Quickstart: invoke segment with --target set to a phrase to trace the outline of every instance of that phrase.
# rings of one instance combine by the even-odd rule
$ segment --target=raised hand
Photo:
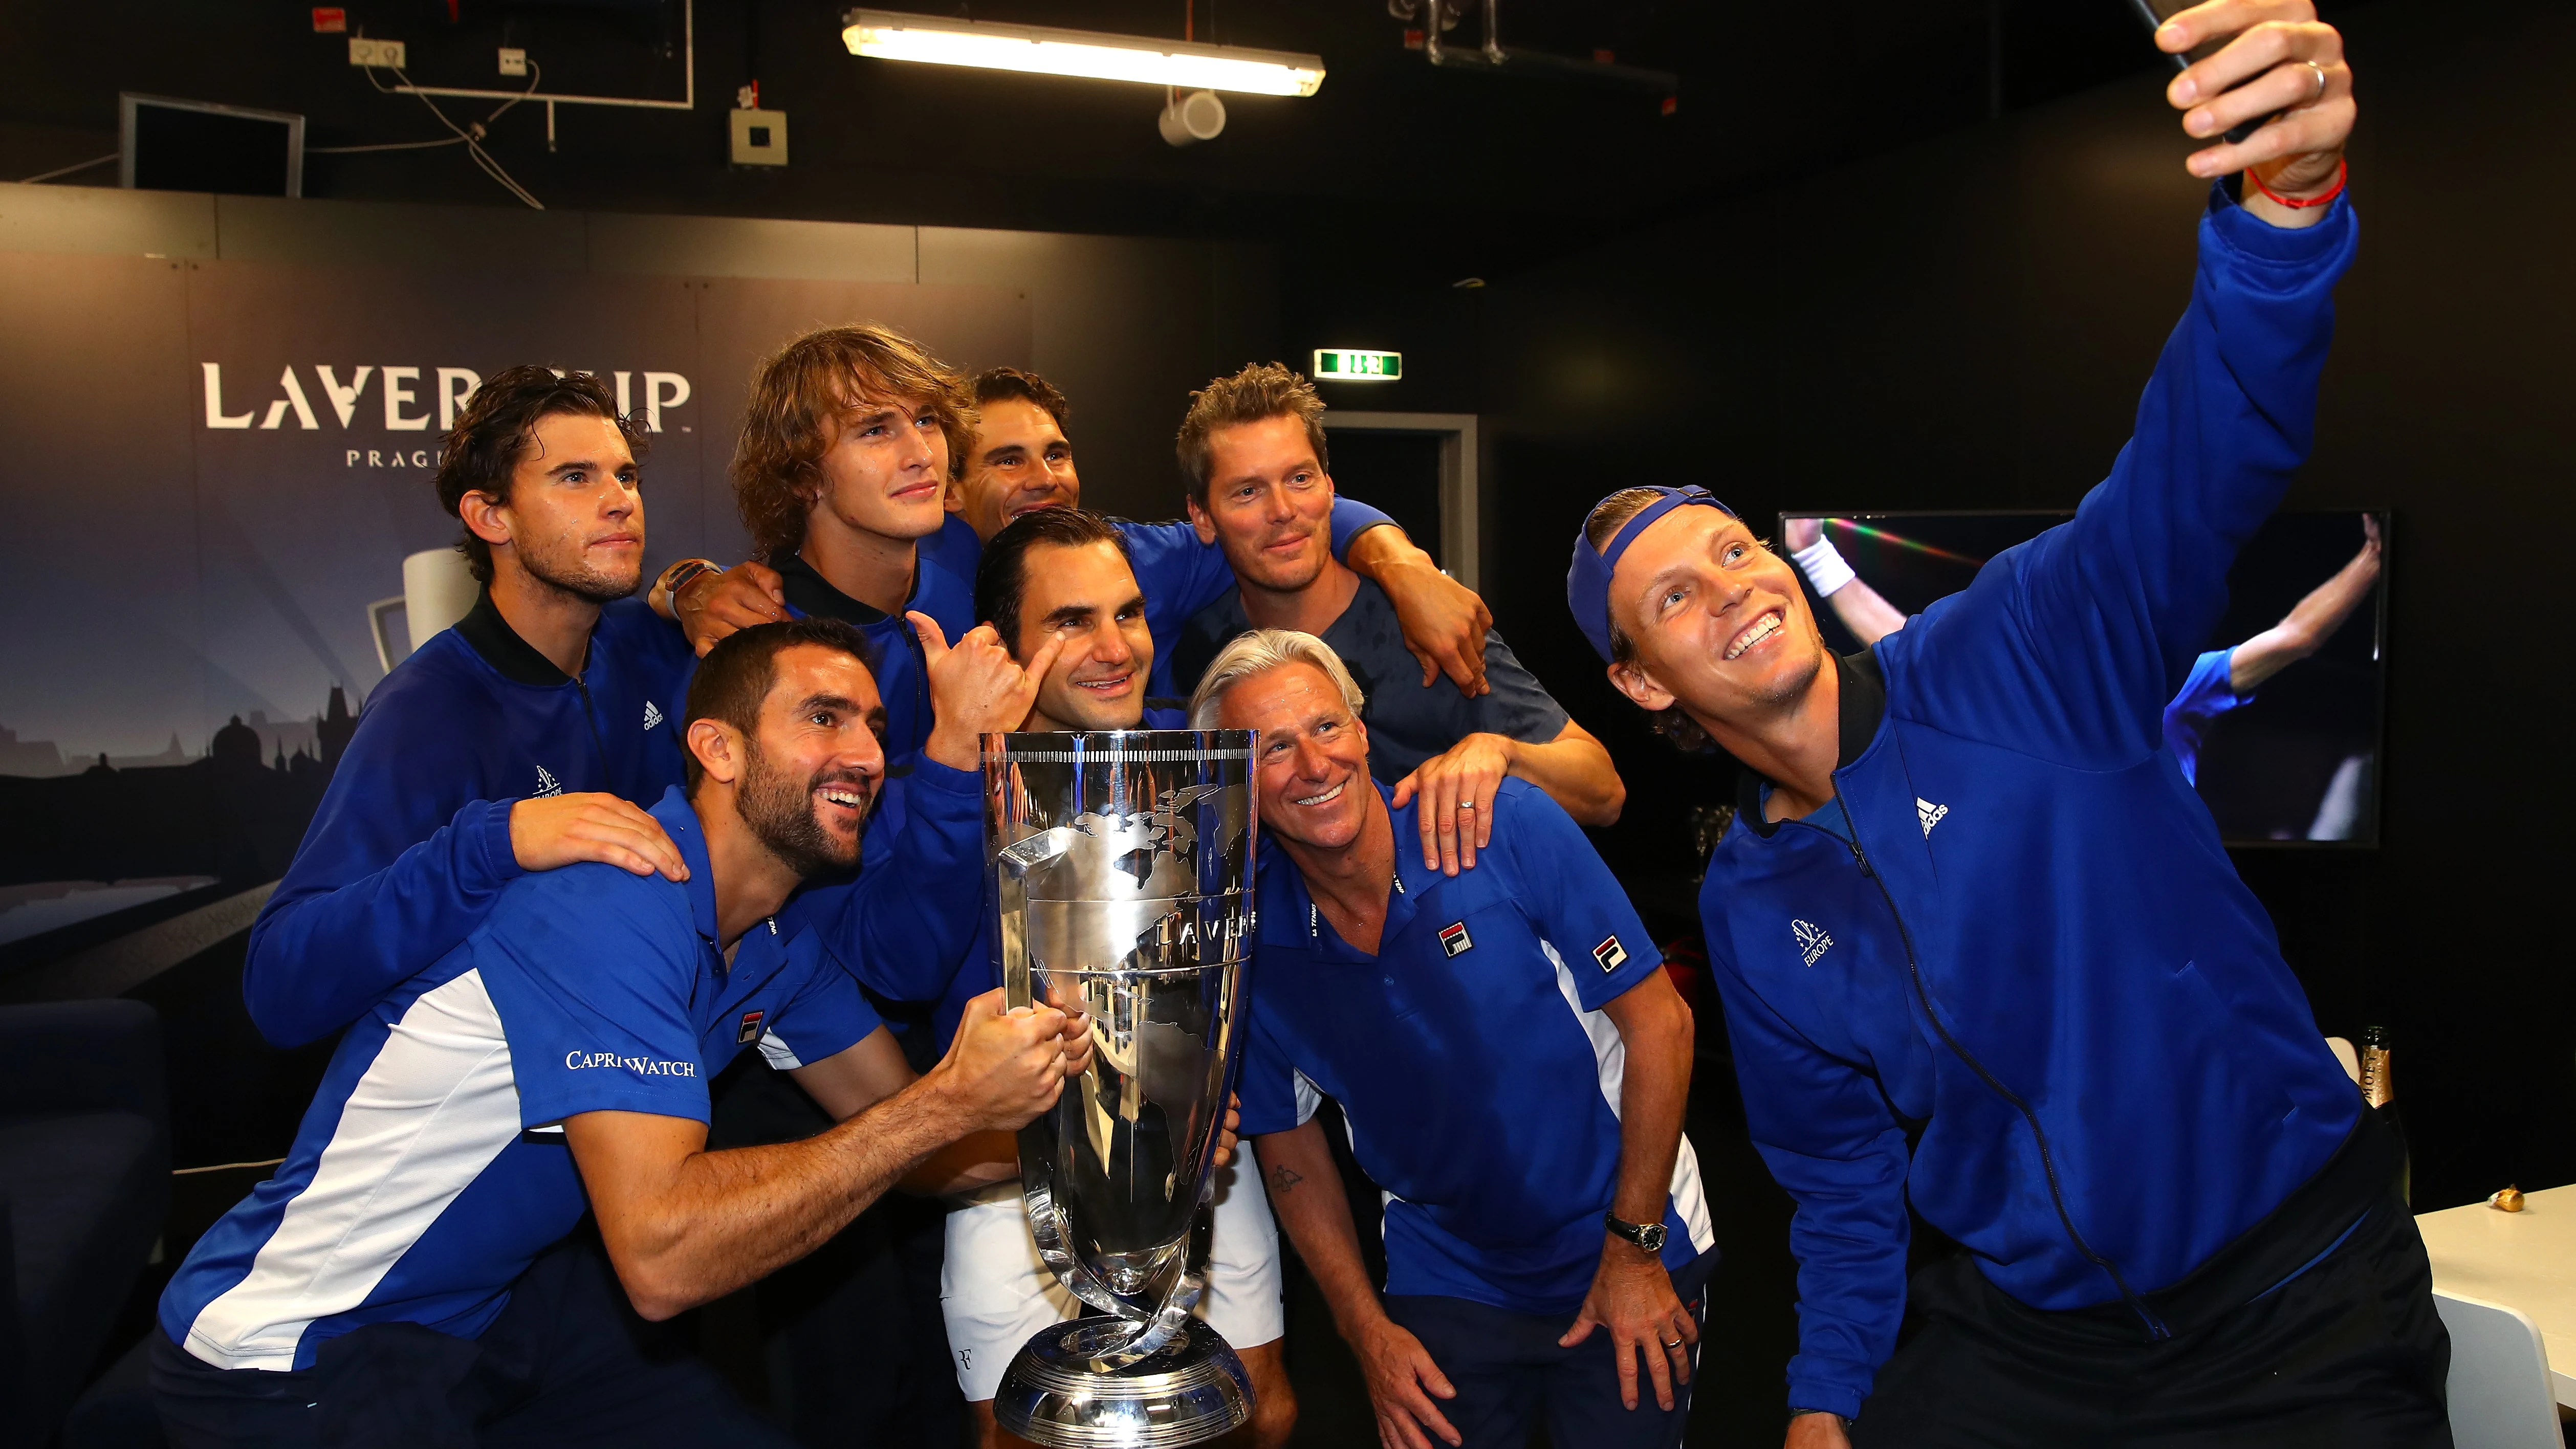
[[[1690,1349],[1700,1336],[1696,1319],[1680,1301],[1661,1262],[1622,1239],[1606,1237],[1603,1258],[1576,1321],[1560,1340],[1560,1347],[1573,1347],[1588,1338],[1596,1327],[1606,1327],[1611,1334],[1624,1407],[1638,1407],[1638,1364],[1642,1361],[1653,1383],[1658,1407],[1669,1412],[1674,1406],[1673,1385],[1690,1381]]]
[[[761,563],[748,561],[724,571],[704,571],[691,578],[671,601],[672,610],[696,653],[702,658],[718,641],[741,629],[788,619],[781,575]]]
[[[1018,729],[1027,718],[1041,684],[1065,646],[1063,636],[1049,636],[1025,667],[1010,657],[990,624],[977,625],[951,646],[936,621],[915,610],[906,614],[923,646],[935,723],[923,752],[943,765],[969,772],[978,768],[981,735]]]
[[[1394,785],[1392,803],[1401,809],[1419,793],[1423,802],[1417,816],[1425,867],[1439,869],[1449,877],[1474,866],[1476,850],[1491,843],[1493,803],[1501,780],[1509,774],[1518,743],[1500,734],[1471,733],[1445,753],[1428,760]]]
[[[2321,194],[2339,180],[2343,148],[2356,118],[2352,76],[2338,31],[2318,20],[2311,0],[2210,0],[2169,18],[2154,34],[2157,45],[2176,55],[2216,38],[2234,36],[2223,48],[2186,68],[2168,86],[2168,100],[2184,113],[2183,128],[2193,137],[2218,138],[2237,124],[2279,114],[2240,143],[2219,142],[2195,152],[2186,163],[2193,174],[2207,179],[2248,170],[2273,191],[2296,199],[2305,194]],[[2318,219],[2275,204],[2250,185],[2244,204],[2278,226]]]
[[[524,871],[547,871],[578,862],[607,863],[641,876],[658,873],[674,881],[687,881],[690,873],[679,850],[658,821],[645,810],[611,793],[584,792],[523,799],[512,805],[508,825],[513,857]]]

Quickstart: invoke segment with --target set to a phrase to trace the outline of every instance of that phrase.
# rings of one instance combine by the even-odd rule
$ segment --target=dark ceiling
[[[1352,248],[1429,276],[1498,271],[1686,210],[1715,193],[1889,149],[2159,65],[2125,0],[1855,0],[1835,5],[1707,0],[1501,0],[1504,43],[1675,73],[1680,93],[1670,116],[1644,91],[1430,66],[1382,0],[1196,0],[1199,39],[1321,53],[1330,77],[1313,99],[1230,97],[1223,136],[1176,151],[1154,131],[1161,94],[1146,88],[857,60],[839,42],[839,5],[802,0],[700,0],[695,12],[698,106],[691,113],[562,107],[552,153],[538,107],[520,107],[494,123],[488,149],[534,196],[560,207],[1276,239],[1297,248]],[[316,148],[443,136],[418,99],[378,93],[346,60],[345,36],[314,34],[307,6],[138,0],[116,7],[0,0],[0,176],[14,179],[113,149],[117,91],[130,90],[302,112]],[[497,88],[496,47],[526,47],[554,92],[679,95],[682,0],[360,0],[345,6],[351,31],[406,41],[419,83]],[[309,158],[308,196],[516,204],[454,148]],[[979,0],[973,17],[1172,37],[1183,29],[1185,0]],[[776,172],[728,168],[723,115],[741,82],[790,116],[791,166]],[[1480,23],[1472,12],[1450,38],[1473,45]],[[478,118],[492,103],[455,101],[452,116]]]

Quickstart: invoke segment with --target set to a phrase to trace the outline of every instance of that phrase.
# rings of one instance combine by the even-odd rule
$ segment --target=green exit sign
[[[1351,349],[1315,349],[1313,356],[1313,372],[1318,380],[1382,381],[1399,379],[1402,375],[1402,355],[1397,352]]]

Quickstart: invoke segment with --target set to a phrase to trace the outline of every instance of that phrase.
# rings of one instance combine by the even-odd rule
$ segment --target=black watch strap
[[[1605,1212],[1604,1219],[1606,1229],[1649,1253],[1660,1253],[1667,1228],[1664,1223],[1641,1224],[1631,1223],[1617,1217],[1615,1213]]]
[[[713,572],[722,573],[722,569],[706,560],[687,560],[672,569],[663,581],[664,593],[676,610],[678,596],[684,587],[701,574]]]

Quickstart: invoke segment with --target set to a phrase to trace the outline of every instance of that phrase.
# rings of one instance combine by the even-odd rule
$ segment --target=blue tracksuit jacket
[[[608,605],[595,628],[581,680],[570,679],[508,627],[486,593],[464,620],[430,638],[376,688],[290,868],[253,925],[244,972],[245,1005],[263,1035],[280,1046],[300,1045],[341,1029],[412,975],[462,942],[489,914],[502,886],[522,873],[509,841],[509,811],[522,797],[606,791],[648,805],[683,777],[680,719],[691,652],[680,632],[631,599]]]
[[[2194,295],[2142,398],[2133,439],[2072,520],[1991,561],[1974,582],[1842,666],[1845,690],[1838,800],[1805,820],[1765,825],[1754,798],[1712,854],[1701,909],[1755,1143],[1796,1204],[1791,1243],[1800,1265],[1800,1347],[1788,1370],[1792,1405],[1855,1415],[1894,1343],[1905,1298],[1907,1203],[1970,1250],[1991,1282],[2025,1304],[2056,1310],[2129,1300],[2152,1336],[2156,1318],[2137,1297],[2171,1285],[2262,1218],[2329,1159],[2358,1119],[2358,1097],[2325,1046],[2264,912],[2236,875],[2210,816],[2161,740],[2161,712],[2221,618],[2231,560],[2276,504],[2309,448],[2335,283],[2353,256],[2357,224],[2347,202],[2307,230],[2275,230],[2218,196],[2202,223]]]

